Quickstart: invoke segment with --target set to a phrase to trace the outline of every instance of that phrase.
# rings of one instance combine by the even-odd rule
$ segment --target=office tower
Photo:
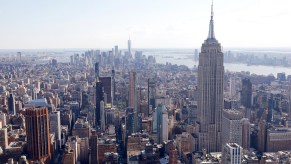
[[[211,19],[210,21],[208,38],[204,42],[202,45],[201,52],[199,55],[198,78],[198,89],[199,95],[198,100],[199,120],[198,124],[199,128],[199,150],[205,149],[209,152],[216,152],[221,150],[221,116],[223,105],[223,80],[224,76],[223,55],[220,43],[217,40],[214,35],[213,10],[213,4],[212,6]]]
[[[128,44],[128,52],[130,56],[132,55],[131,50],[131,41],[129,37]]]
[[[136,72],[132,71],[130,73],[129,90],[129,108],[132,108],[133,109],[135,126],[134,128],[134,132],[137,132],[138,131],[137,127],[138,128],[137,124],[138,120],[137,117],[138,119],[137,104],[137,97],[136,80]]]
[[[258,147],[257,149],[260,153],[261,151],[261,153],[266,151],[267,137],[267,126],[268,126],[266,121],[265,119],[261,119],[258,124],[258,132],[257,134],[258,138],[257,136],[258,141],[257,141],[258,143]]]
[[[229,91],[230,97],[231,98],[235,97],[236,93],[236,81],[235,77],[230,77],[230,82],[228,83],[230,83],[229,87]]]
[[[152,108],[153,110],[156,106],[155,105],[156,101],[155,103],[156,93],[156,83],[154,79],[150,78],[148,80],[148,109]],[[149,110],[148,112],[148,116],[150,114]]]
[[[100,114],[101,107],[100,103],[102,102],[100,101],[104,101],[104,94],[102,82],[98,81],[97,80],[96,87],[96,103],[95,118],[95,124],[96,128],[100,128],[101,122],[100,123],[101,119]]]
[[[152,130],[153,134],[157,136],[157,143],[159,143],[159,144],[165,141],[168,141],[168,128],[169,130],[168,122],[169,122],[167,109],[166,109],[165,105],[161,104],[159,104],[155,109],[153,113],[153,117]]]
[[[242,145],[242,125],[243,113],[237,110],[231,109],[224,109],[222,115],[222,132],[221,137],[222,147],[225,146],[226,143],[236,143],[240,145]]]
[[[101,126],[100,127],[102,132],[106,131],[105,130],[105,110],[104,101],[101,101],[100,104],[100,115],[101,119],[100,117],[101,121],[100,119]]]
[[[99,62],[95,63],[95,78],[101,82],[104,90],[104,94],[105,92],[107,96],[107,101],[104,103],[107,103],[112,104],[113,100],[114,92],[113,88],[114,86],[113,82],[114,82],[113,80],[114,76],[115,76],[115,72],[113,68],[112,73],[112,75],[113,77],[109,76],[110,77],[100,77],[99,63],[97,63]]]
[[[4,151],[8,146],[8,139],[7,128],[1,128],[0,126],[0,146]]]
[[[126,111],[126,116],[125,120],[126,128],[126,136],[130,135],[135,132],[135,125],[134,114],[135,116],[134,111],[134,109],[129,107],[128,107]]]
[[[242,78],[242,83],[241,98],[241,104],[248,109],[250,109],[252,104],[252,84],[250,80],[251,79],[244,78],[243,80]]]
[[[99,63],[97,61],[95,64],[95,77],[96,79],[99,78]]]
[[[241,164],[242,162],[242,156],[243,152],[242,152],[243,150],[241,146],[235,143],[228,143],[223,147],[222,158],[222,164]]]
[[[113,66],[111,76],[112,77],[111,86],[111,92],[112,104],[115,104],[115,94],[116,90],[115,85],[115,69]]]
[[[97,134],[95,130],[94,131],[93,129],[92,134],[89,141],[90,153],[90,160],[91,162],[89,163],[93,164],[98,163],[98,150],[97,148],[98,138]]]
[[[50,133],[54,133],[55,135],[55,136],[57,143],[58,148],[61,148],[62,143],[61,142],[61,124],[60,115],[60,111],[54,111],[56,112],[51,112],[50,115],[50,120],[49,118],[50,124]]]
[[[249,119],[245,118],[244,118],[240,121],[242,121],[242,145],[240,145],[244,148],[242,149],[247,149],[247,151],[250,147],[251,133],[251,128]]]
[[[119,53],[118,46],[117,44],[114,48],[115,53],[115,57],[119,57]]]
[[[51,154],[50,149],[51,145],[50,144],[49,121],[49,115],[48,110],[45,106],[41,108],[32,108],[26,109],[25,114],[26,136],[27,134],[27,146],[28,158],[32,160],[37,160],[44,163],[49,163],[51,158]]]
[[[108,77],[99,77],[99,79],[102,84],[104,91],[105,94],[106,92],[107,101],[105,102],[104,100],[104,102],[112,105],[113,100],[112,83],[112,77],[110,76]],[[107,105],[106,103],[105,105]]]
[[[8,98],[8,114],[16,115],[14,114],[16,114],[15,107],[15,98],[13,94],[11,93]]]

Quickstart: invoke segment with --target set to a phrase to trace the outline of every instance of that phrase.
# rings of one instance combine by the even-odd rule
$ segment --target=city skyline
[[[87,3],[75,1],[49,2],[38,2],[31,0],[32,1],[18,2],[18,6],[13,2],[6,2],[1,4],[0,11],[0,18],[3,24],[0,28],[0,49],[43,49],[66,48],[108,48],[118,45],[122,48],[127,47],[125,40],[132,39],[132,48],[194,48],[201,46],[200,40],[205,39],[208,28],[207,25],[207,12],[210,6],[210,1],[204,1],[200,0],[192,1],[185,1],[181,2],[172,0],[168,1],[138,1],[129,0],[118,2],[88,1]],[[214,1],[215,15],[218,21],[215,27],[221,42],[226,47],[289,47],[291,42],[290,33],[286,32],[291,27],[287,20],[291,15],[291,13],[288,8],[291,4],[288,0],[283,0],[279,2],[272,0],[251,0],[241,1],[237,0],[229,2],[223,0],[221,1]]]

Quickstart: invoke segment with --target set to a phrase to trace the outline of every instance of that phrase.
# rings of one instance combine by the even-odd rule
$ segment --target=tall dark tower
[[[100,115],[101,107],[100,102],[103,101],[104,101],[104,94],[102,82],[98,81],[96,83],[96,104],[95,119],[95,124],[96,128],[100,127],[101,125],[101,113]]]
[[[16,114],[15,107],[15,98],[12,93],[11,93],[8,98],[8,113],[14,115]]]
[[[216,40],[214,33],[213,10],[213,3],[211,9],[211,18],[209,26],[209,33],[207,38],[202,45],[201,52],[199,55],[198,78],[198,85],[199,95],[198,100],[199,120],[198,124],[199,128],[199,149],[200,151],[204,149],[208,152],[216,152],[221,151],[221,122],[223,103],[223,82],[224,74],[223,55],[220,43]]]
[[[150,109],[150,105],[151,106],[153,110],[156,106],[155,103],[156,105],[155,101],[156,95],[156,83],[154,79],[150,78],[148,80],[148,109]],[[149,113],[149,112],[148,110],[148,115]]]
[[[112,100],[112,104],[115,104],[115,94],[116,90],[115,85],[115,70],[113,66],[112,71],[112,75],[111,73],[112,78],[111,81],[112,79],[111,84],[111,92]]]
[[[252,101],[252,84],[250,80],[251,79],[245,78],[243,80],[242,78],[242,83],[241,98],[241,103],[244,107],[249,109],[250,107],[251,109]]]
[[[99,70],[99,64],[97,61],[95,64],[95,70],[96,86],[96,90],[95,97],[96,101],[95,116],[95,125],[96,129],[100,128],[101,124],[101,103],[99,102],[104,101],[104,88],[102,82],[100,81]]]
[[[37,160],[44,163],[50,163],[51,156],[50,147],[50,143],[49,120],[49,115],[48,110],[45,106],[45,108],[32,108],[26,109],[25,114],[26,136],[27,134],[27,146],[28,158],[32,160]]]

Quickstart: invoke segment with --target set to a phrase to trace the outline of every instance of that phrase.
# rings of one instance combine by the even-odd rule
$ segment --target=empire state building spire
[[[209,26],[209,30],[208,39],[215,39],[214,28],[213,15],[214,17],[213,6],[213,0],[212,0],[211,11],[211,18]]]

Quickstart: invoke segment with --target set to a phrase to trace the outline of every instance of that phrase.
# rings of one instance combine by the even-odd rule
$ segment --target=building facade
[[[44,163],[49,163],[51,158],[50,143],[49,120],[49,115],[48,110],[45,106],[41,108],[32,108],[26,109],[25,114],[26,133],[27,137],[27,144],[28,158],[32,160],[36,160],[40,161]]]
[[[199,150],[205,149],[209,152],[216,152],[221,150],[221,117],[223,105],[223,83],[224,73],[223,56],[222,49],[220,44],[215,37],[214,33],[213,10],[213,4],[212,6],[212,10],[208,37],[202,45],[201,52],[199,55],[198,78],[198,85],[199,95],[198,100],[199,120],[198,124],[199,128]]]

